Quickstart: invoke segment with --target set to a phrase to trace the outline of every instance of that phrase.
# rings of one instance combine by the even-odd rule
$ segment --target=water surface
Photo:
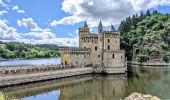
[[[61,59],[59,58],[47,58],[45,59],[35,59],[21,60],[12,60],[0,61],[0,66],[14,66],[29,65],[43,65],[41,64],[47,65],[54,64],[52,65],[59,64]]]
[[[93,75],[89,75],[73,77],[55,80],[42,82],[31,84],[12,87],[0,89],[1,93],[0,94],[7,99],[7,100],[12,98],[26,100],[120,100],[134,92],[138,92],[146,94],[150,94],[155,95],[163,99],[170,99],[170,68],[143,68],[135,67],[129,70],[128,76],[124,75],[99,76]]]

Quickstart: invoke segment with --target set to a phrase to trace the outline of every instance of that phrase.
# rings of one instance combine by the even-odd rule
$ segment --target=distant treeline
[[[127,18],[121,22],[119,29],[119,30],[121,34],[121,48],[125,50],[126,52],[126,57],[130,60],[134,59],[140,62],[155,61],[162,61],[169,62],[170,60],[170,14],[161,14],[156,11],[156,10],[151,13],[150,13],[149,9],[146,13],[141,12],[140,14],[137,14]],[[134,52],[134,56],[133,54]]]
[[[38,45],[28,44],[16,42],[0,42],[0,58],[10,59],[17,58],[25,59],[38,58],[43,58],[58,57],[60,56],[58,52],[59,51],[59,47],[57,45],[45,44]]]

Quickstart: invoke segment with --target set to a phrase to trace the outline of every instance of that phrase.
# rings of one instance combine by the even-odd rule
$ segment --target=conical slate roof
[[[84,27],[88,27],[87,22],[85,20]]]
[[[99,26],[99,27],[103,27],[101,20],[100,19]]]
[[[111,24],[110,29],[110,31],[115,31],[115,27]]]

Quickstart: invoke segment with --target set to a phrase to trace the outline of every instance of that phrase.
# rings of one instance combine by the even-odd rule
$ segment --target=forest
[[[163,14],[159,13],[155,10],[151,13],[149,10],[145,13],[141,12],[140,14],[137,14],[127,18],[121,22],[119,29],[119,30],[121,34],[121,49],[125,50],[126,52],[126,56],[129,61],[134,60],[138,61],[139,62],[156,62],[154,61],[163,62],[169,62],[170,60],[170,14]]]
[[[59,52],[59,47],[57,45],[45,44],[38,45],[28,44],[16,42],[0,42],[0,59],[8,59],[19,58],[24,59],[39,58],[43,58],[58,57],[60,56],[58,50]]]

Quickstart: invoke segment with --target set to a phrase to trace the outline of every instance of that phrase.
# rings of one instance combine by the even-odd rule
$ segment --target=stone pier
[[[47,80],[61,78],[73,76],[75,76],[87,74],[124,74],[126,73],[126,69],[125,67],[119,68],[121,67],[116,68],[112,68],[108,67],[109,68],[97,67],[89,67],[71,66],[53,65],[43,65],[39,66],[30,66],[12,67],[0,67],[0,87],[8,86],[13,85],[28,83],[34,82]]]

